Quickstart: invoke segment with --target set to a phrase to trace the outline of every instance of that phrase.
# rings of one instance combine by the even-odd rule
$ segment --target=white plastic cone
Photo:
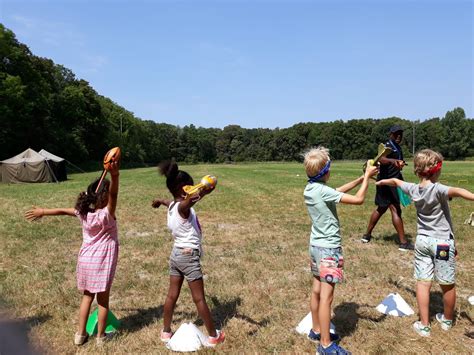
[[[311,312],[309,312],[298,325],[295,329],[297,333],[307,336],[312,327],[312,321]],[[335,326],[331,321],[330,327],[330,331],[331,333],[335,333],[336,331]]]
[[[199,350],[202,346],[206,344],[207,338],[194,324],[190,323],[183,323],[178,329],[171,338],[166,345],[168,349],[179,352],[190,352]]]
[[[413,315],[414,313],[413,309],[409,306],[407,302],[397,293],[390,293],[376,308],[379,312],[390,315],[395,316],[404,316]]]

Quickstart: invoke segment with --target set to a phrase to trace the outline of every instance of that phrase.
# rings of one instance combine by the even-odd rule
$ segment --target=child
[[[172,336],[171,324],[173,313],[184,279],[186,279],[191,290],[193,300],[196,305],[199,315],[203,320],[209,336],[207,345],[213,347],[220,343],[224,342],[225,336],[224,332],[215,328],[214,323],[205,299],[203,277],[200,260],[202,253],[202,239],[201,228],[196,214],[192,206],[201,198],[213,191],[213,188],[206,190],[205,189],[189,198],[185,198],[186,194],[183,190],[184,186],[194,184],[191,176],[184,171],[178,169],[178,165],[173,161],[160,162],[159,169],[161,174],[166,176],[166,185],[173,196],[173,200],[161,199],[155,199],[151,205],[156,209],[162,204],[168,207],[168,219],[167,224],[174,238],[174,245],[170,257],[169,263],[170,285],[164,307],[164,326],[161,332],[161,341],[168,342]]]
[[[109,170],[111,177],[111,182],[104,180],[98,192],[95,192],[99,182],[99,179],[89,185],[86,192],[81,192],[78,197],[75,208],[57,208],[53,209],[35,208],[26,212],[25,215],[28,220],[36,220],[44,216],[66,215],[79,217],[82,224],[83,236],[83,242],[79,253],[77,265],[77,285],[79,290],[83,292],[83,297],[80,305],[78,329],[74,339],[75,345],[82,345],[87,341],[86,325],[92,302],[97,294],[98,311],[98,332],[96,341],[99,345],[110,339],[112,334],[105,334],[106,323],[109,307],[109,298],[111,286],[114,278],[117,262],[119,247],[117,231],[117,224],[115,215],[119,185],[119,167],[117,162],[111,162]]]
[[[443,330],[449,330],[452,326],[454,318],[454,310],[456,298],[455,283],[455,248],[454,237],[448,202],[452,197],[461,197],[468,200],[474,201],[474,194],[464,189],[446,186],[437,182],[441,173],[443,158],[441,154],[429,149],[424,149],[416,154],[414,160],[414,171],[420,180],[419,184],[408,183],[397,179],[388,179],[379,181],[376,185],[398,186],[413,199],[417,212],[417,235],[415,247],[415,277],[417,281],[416,293],[420,319],[412,325],[420,336],[430,336],[429,309],[429,302],[430,290],[433,278],[439,283],[443,293],[444,313],[436,313],[436,320],[440,323]]]
[[[330,187],[326,185],[330,177],[330,166],[331,162],[328,149],[321,147],[310,149],[304,156],[304,165],[309,180],[304,192],[304,197],[312,223],[310,239],[311,270],[314,277],[310,304],[313,325],[308,335],[309,340],[320,342],[316,352],[320,354],[349,354],[346,350],[336,344],[339,339],[338,335],[330,333],[331,307],[335,285],[343,281],[343,260],[339,222],[335,204],[340,202],[350,204],[361,205],[364,201],[368,185],[369,178],[377,173],[377,167],[371,166],[367,168],[364,175],[336,189]],[[362,183],[359,190],[355,196],[345,193]]]

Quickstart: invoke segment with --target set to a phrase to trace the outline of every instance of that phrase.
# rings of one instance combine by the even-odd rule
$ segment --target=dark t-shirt
[[[392,164],[380,164],[379,173],[377,177],[377,180],[392,178],[397,178],[403,180],[403,177],[400,170],[396,166]],[[385,144],[385,146],[392,149],[392,152],[385,157],[391,159],[403,160],[403,153],[401,147],[395,142],[389,139]]]

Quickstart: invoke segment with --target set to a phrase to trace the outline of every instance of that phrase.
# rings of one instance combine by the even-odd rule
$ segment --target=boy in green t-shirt
[[[325,185],[330,176],[330,165],[329,150],[323,147],[310,149],[304,156],[304,166],[309,179],[304,192],[304,198],[312,223],[310,241],[311,269],[314,277],[310,304],[313,325],[308,335],[309,340],[320,341],[317,351],[318,354],[348,354],[346,350],[335,343],[339,340],[338,334],[330,334],[331,306],[334,292],[335,284],[343,282],[343,259],[341,243],[339,220],[337,215],[336,204],[340,202],[348,204],[361,205],[364,201],[368,186],[369,178],[378,172],[377,167],[369,166],[364,175],[336,189]],[[362,184],[355,196],[345,193]]]

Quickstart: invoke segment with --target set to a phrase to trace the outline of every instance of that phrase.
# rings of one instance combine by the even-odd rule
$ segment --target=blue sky
[[[440,117],[455,107],[463,107],[468,117],[473,117],[473,5],[471,1],[451,0],[297,1],[243,1],[110,1],[42,1],[2,0],[0,4],[0,21],[37,55],[49,58],[71,69],[77,77],[87,80],[98,93],[108,97],[141,118],[183,126],[223,127],[230,124],[237,124],[243,127],[288,127],[299,122],[313,122],[397,116],[412,120]]]

